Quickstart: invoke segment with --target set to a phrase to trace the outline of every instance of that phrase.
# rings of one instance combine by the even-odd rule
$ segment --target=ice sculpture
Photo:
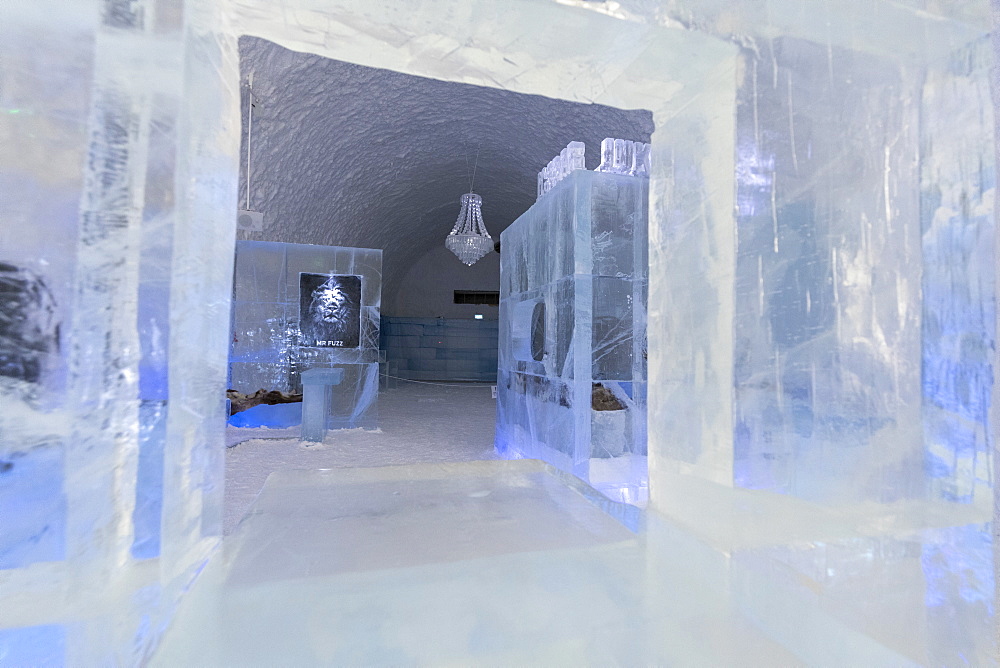
[[[601,152],[601,162],[595,171],[638,176],[648,176],[650,172],[649,160],[650,156],[650,144],[646,143],[612,138],[606,138],[602,141]]]
[[[588,481],[612,498],[642,504],[646,494],[646,293],[648,181],[625,175],[575,170],[566,177],[501,234],[501,294],[496,449],[502,456],[540,458]]]
[[[554,157],[538,175],[536,199],[548,192],[573,171],[585,169],[585,143],[577,141],[571,141],[558,155]]]
[[[343,380],[330,395],[330,428],[355,427],[374,428],[377,424],[378,358],[381,286],[381,250],[249,241],[238,241],[233,297],[233,339],[230,366],[230,387],[248,394],[262,388],[296,393],[302,388],[301,373],[308,369],[338,367],[344,370]]]

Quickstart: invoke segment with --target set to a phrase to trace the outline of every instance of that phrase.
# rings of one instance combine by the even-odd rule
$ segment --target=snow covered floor
[[[330,431],[322,444],[299,441],[299,427],[284,430],[228,428],[226,445],[238,443],[226,450],[225,534],[230,535],[259,492],[270,472],[286,470],[373,467],[419,463],[457,462],[496,459],[493,444],[497,402],[491,398],[491,386],[474,384],[451,386],[420,384],[400,381],[398,388],[383,391],[379,397],[380,430],[376,431],[352,430]]]

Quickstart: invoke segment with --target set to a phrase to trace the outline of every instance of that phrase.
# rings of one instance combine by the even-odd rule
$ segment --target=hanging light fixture
[[[446,247],[452,252],[465,264],[470,266],[494,249],[494,243],[486,228],[482,218],[481,210],[482,198],[477,194],[470,192],[461,196],[461,209],[455,225],[445,241]]]
[[[470,266],[494,249],[494,243],[483,222],[481,210],[482,200],[480,196],[474,193],[474,182],[479,156],[479,149],[477,149],[475,163],[472,168],[470,176],[469,192],[461,196],[461,209],[457,220],[450,234],[446,237],[445,245],[452,252],[466,265]],[[468,169],[468,157],[466,157],[466,164]]]

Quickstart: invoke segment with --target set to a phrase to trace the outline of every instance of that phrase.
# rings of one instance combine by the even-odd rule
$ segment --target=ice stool
[[[301,379],[303,390],[301,438],[309,441],[322,442],[327,432],[327,422],[332,400],[333,386],[341,384],[345,371],[341,368],[315,368],[301,372]]]

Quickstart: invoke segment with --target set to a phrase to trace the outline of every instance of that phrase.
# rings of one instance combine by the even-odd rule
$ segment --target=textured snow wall
[[[262,389],[301,393],[301,372],[311,368],[343,366],[346,377],[333,391],[334,405],[331,409],[335,425],[340,427],[375,426],[377,421],[377,404],[382,263],[382,250],[269,242],[237,241],[233,292],[232,343],[230,362],[230,387],[247,394]],[[312,316],[304,312],[301,297],[303,276],[357,276],[360,280],[360,309],[349,312],[356,339],[332,342],[308,340],[302,321]],[[344,343],[345,347],[332,347],[326,343]]]
[[[646,334],[648,182],[645,178],[575,170],[553,188],[501,234],[501,293],[496,450],[503,456],[542,459],[587,480],[613,498],[634,503],[644,502],[647,494],[646,459]]]
[[[384,313],[420,317],[455,316],[426,306],[418,291],[405,312],[394,311],[398,294],[408,291],[409,272],[431,248],[441,247],[459,212],[461,195],[470,190],[470,171],[475,168],[474,188],[483,198],[483,218],[493,239],[534,202],[535,172],[572,138],[588,142],[592,169],[598,165],[602,138],[609,135],[648,140],[654,126],[649,111],[523,94],[491,84],[472,86],[448,76],[446,81],[398,72],[403,58],[387,69],[360,66],[356,52],[333,60],[248,35],[239,41],[243,79],[253,75],[254,110],[251,155],[251,208],[265,213],[264,231],[238,237],[254,240],[381,248],[384,254]],[[241,155],[241,203],[246,201],[246,130]],[[242,113],[246,124],[247,86],[243,86]],[[456,271],[472,273],[455,259]],[[379,197],[369,195],[377,183]]]

